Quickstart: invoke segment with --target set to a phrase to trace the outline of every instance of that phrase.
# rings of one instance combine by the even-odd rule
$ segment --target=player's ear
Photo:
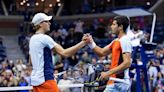
[[[118,26],[119,30],[123,30],[123,25],[120,25]]]

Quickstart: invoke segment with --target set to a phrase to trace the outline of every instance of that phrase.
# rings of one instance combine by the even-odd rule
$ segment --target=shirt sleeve
[[[44,35],[43,40],[46,46],[50,48],[51,49],[57,45],[57,43],[49,36],[48,35]]]
[[[120,40],[122,51],[122,53],[128,52],[131,53],[132,51],[132,47],[131,43],[129,39],[124,39]]]
[[[116,39],[114,40],[109,44],[108,45],[108,46],[111,51],[112,47],[112,46],[114,42]]]

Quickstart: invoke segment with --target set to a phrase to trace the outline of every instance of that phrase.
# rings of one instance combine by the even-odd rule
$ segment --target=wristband
[[[94,42],[92,42],[87,45],[92,49],[96,47],[96,43]]]

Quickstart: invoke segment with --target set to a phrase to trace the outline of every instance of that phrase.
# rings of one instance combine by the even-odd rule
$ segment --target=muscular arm
[[[100,57],[105,56],[109,54],[110,53],[110,49],[109,48],[110,44],[106,46],[103,48],[102,48],[98,46],[97,46],[92,37],[89,33],[89,35],[87,33],[88,38],[89,37],[89,42],[91,42],[87,45]]]
[[[126,52],[127,53],[123,53],[123,63],[122,63],[118,66],[114,68],[109,71],[109,75],[114,74],[116,74],[130,67],[131,63],[131,54]]]
[[[69,57],[73,55],[74,54],[83,47],[85,46],[85,42],[83,41],[82,41],[77,44],[69,48],[65,49],[60,45],[58,43],[53,49],[53,51],[59,54],[64,57]]]
[[[102,72],[100,78],[101,79],[106,78],[113,74],[116,74],[130,67],[131,63],[131,54],[129,53],[123,53],[123,63],[122,63],[118,66],[106,72]]]
[[[110,52],[109,45],[105,46],[104,48],[102,48],[98,46],[97,46],[94,48],[93,49],[94,52],[100,57],[108,55]]]

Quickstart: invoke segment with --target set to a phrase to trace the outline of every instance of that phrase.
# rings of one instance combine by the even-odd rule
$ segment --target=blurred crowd
[[[69,58],[63,58],[59,55],[54,53],[54,58],[53,56],[54,61],[53,63],[55,67],[54,71],[54,75],[55,74],[65,71],[64,74],[60,75],[55,75],[55,78],[60,85],[65,84],[71,84],[82,83],[87,84],[92,87],[84,87],[85,92],[102,92],[104,89],[106,85],[107,80],[100,81],[96,80],[99,78],[100,72],[109,70],[110,65],[111,61],[111,54],[106,57],[98,57],[86,46],[75,54],[75,55]],[[53,21],[51,21],[51,29],[53,30],[48,33],[56,42],[60,44],[65,48],[69,47],[74,45],[80,41],[84,33],[89,33],[93,36],[95,41],[97,45],[103,47],[110,43],[116,36],[112,34],[110,30],[110,26],[105,23],[104,20],[100,19],[96,19],[89,25],[84,21],[81,20],[83,19],[77,19],[77,20],[71,23],[59,24]],[[18,43],[20,47],[25,55],[27,60],[27,62],[22,60],[23,59],[19,59],[16,61],[8,60],[7,58],[1,61],[0,68],[0,86],[2,87],[21,86],[26,86],[30,85],[30,74],[32,69],[31,64],[29,61],[28,50],[29,52],[28,43],[30,39],[30,38],[34,33],[34,32],[30,26],[24,26],[22,23],[20,26],[20,34],[18,39]],[[162,44],[158,44],[156,49],[153,50],[155,57],[149,61],[147,65],[148,71],[148,76],[152,92],[155,92],[164,88],[164,53],[164,49]],[[137,45],[135,40],[134,44],[133,48],[142,46],[141,41],[143,42],[147,42],[150,35],[150,34],[143,30],[140,30],[140,28],[133,25],[132,28],[129,29],[134,36],[134,37],[131,37],[131,41],[135,39],[135,36],[139,41],[139,45],[138,43]],[[142,64],[141,57],[139,52],[138,50],[140,49],[136,49],[136,51],[132,53],[133,61],[133,63],[140,64]],[[132,88],[132,92],[134,92],[136,88],[136,71],[135,69],[131,69]],[[81,92],[81,88],[73,88],[63,87],[59,89],[62,92]],[[144,91],[146,90],[143,79],[144,78],[143,73],[143,71],[141,71],[141,80],[142,90]],[[96,82],[100,85],[98,86],[94,86],[95,81]],[[19,91],[22,92],[28,92],[28,90],[24,90],[26,91]],[[161,92],[163,91],[158,91]]]
[[[30,85],[30,76],[32,68],[31,65],[27,64],[24,63],[22,59],[19,59],[15,61],[9,60],[5,59],[7,60],[2,61],[0,67],[0,86],[3,87],[19,86],[26,86]],[[22,92],[27,92],[25,91],[19,91]]]

